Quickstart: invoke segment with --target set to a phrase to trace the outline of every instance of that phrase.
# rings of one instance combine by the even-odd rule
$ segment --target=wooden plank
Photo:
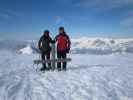
[[[73,59],[70,58],[66,58],[68,59],[57,59],[51,60],[53,59],[49,60],[43,60],[45,61],[41,60],[35,60],[33,61],[35,65],[36,64],[47,63],[49,63],[56,62],[54,63],[59,62],[69,62]]]

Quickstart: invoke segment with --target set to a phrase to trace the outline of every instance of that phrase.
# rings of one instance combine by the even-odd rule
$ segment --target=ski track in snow
[[[68,71],[66,72],[58,72],[56,71],[52,72],[40,73],[35,70],[37,66],[33,66],[32,63],[32,59],[36,57],[32,56],[25,55],[21,55],[4,52],[5,53],[0,53],[0,60],[1,58],[0,65],[0,100],[133,100],[133,67],[131,66],[120,66],[113,64],[112,65],[106,64],[104,65],[100,64],[86,65],[88,64],[82,66],[78,64],[79,65],[74,65],[73,66],[74,62],[68,65]],[[79,58],[79,60],[83,60],[80,57]]]

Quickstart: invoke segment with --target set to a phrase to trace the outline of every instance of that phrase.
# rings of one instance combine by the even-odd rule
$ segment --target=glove
[[[70,52],[70,48],[68,48],[67,50],[66,48],[66,53],[69,53]]]

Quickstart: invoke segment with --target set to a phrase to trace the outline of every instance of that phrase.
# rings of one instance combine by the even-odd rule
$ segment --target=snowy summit
[[[7,42],[3,46],[4,41],[1,41],[0,56],[0,100],[133,100],[133,64],[132,43],[132,39],[112,39],[83,38],[79,39],[73,39],[72,42],[73,47],[72,52],[69,56],[72,58],[72,62],[68,64],[68,68],[66,72],[62,71],[61,72],[55,71],[49,71],[41,74],[38,70],[41,68],[41,64],[37,66],[33,65],[33,59],[40,59],[40,54],[32,52],[36,52],[36,48],[33,48],[33,43],[27,42],[16,42],[16,47],[11,46],[14,41]],[[119,52],[123,51],[126,53],[115,53],[116,51]],[[9,44],[11,48],[6,48]],[[19,51],[22,53],[15,52],[13,51]]]

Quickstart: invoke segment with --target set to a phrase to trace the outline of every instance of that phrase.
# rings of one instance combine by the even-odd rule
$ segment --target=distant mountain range
[[[78,54],[98,54],[100,55],[105,54],[120,53],[125,52],[129,53],[133,53],[133,38],[127,39],[119,39],[103,38],[93,38],[83,37],[81,38],[71,39],[72,43],[71,48],[71,53]],[[19,41],[11,40],[13,41],[9,40],[0,40],[0,50],[9,50],[25,54],[27,54],[39,52],[37,48],[37,42],[36,40],[32,41]]]
[[[131,39],[132,38],[128,39],[119,39],[103,38],[92,38],[82,37],[84,38],[72,39],[72,53],[82,53],[97,54],[107,54],[119,52],[124,52],[133,53],[133,38]]]

